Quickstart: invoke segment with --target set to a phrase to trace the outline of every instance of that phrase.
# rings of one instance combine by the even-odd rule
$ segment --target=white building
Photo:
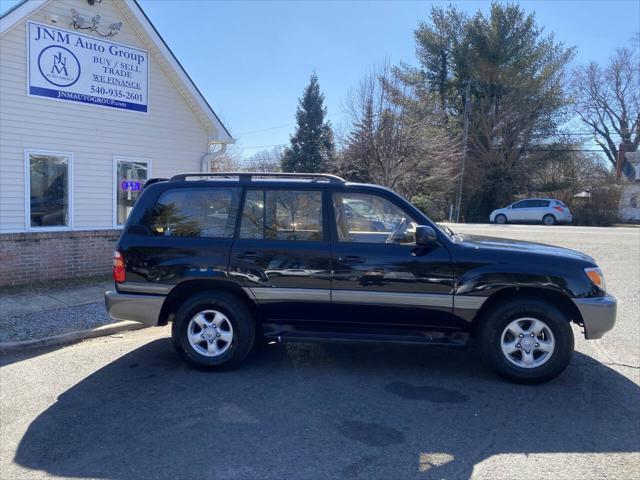
[[[101,273],[109,268],[113,243],[145,180],[152,177],[166,177],[179,172],[206,170],[217,153],[234,140],[160,36],[135,0],[27,0],[5,13],[0,21],[0,286],[50,278]]]

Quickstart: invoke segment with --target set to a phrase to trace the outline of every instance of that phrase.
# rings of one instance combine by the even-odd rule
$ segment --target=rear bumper
[[[617,301],[615,297],[608,295],[602,297],[573,299],[582,316],[585,332],[585,338],[589,340],[602,338],[604,334],[613,328],[616,319]]]
[[[114,320],[127,320],[136,321],[151,326],[156,326],[158,323],[159,316],[165,297],[160,295],[127,294],[114,291],[109,291],[105,293],[105,302],[107,311],[110,318]]]

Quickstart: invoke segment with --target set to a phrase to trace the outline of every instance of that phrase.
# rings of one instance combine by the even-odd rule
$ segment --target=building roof
[[[179,82],[179,89],[193,108],[198,110],[199,116],[204,123],[209,126],[210,135],[209,142],[234,143],[234,139],[213,109],[159,33],[139,4],[137,0],[123,0],[114,3],[122,12],[127,21],[137,24],[147,36],[149,41],[153,44],[153,52],[162,66],[172,71]],[[0,16],[0,35],[10,30],[52,0],[22,0]]]

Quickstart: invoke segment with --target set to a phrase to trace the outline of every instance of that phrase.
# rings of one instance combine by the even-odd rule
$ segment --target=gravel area
[[[55,309],[18,315],[0,315],[0,343],[36,339],[40,339],[73,331],[89,329],[115,322],[108,317],[105,308],[104,303],[99,302],[82,305]]]

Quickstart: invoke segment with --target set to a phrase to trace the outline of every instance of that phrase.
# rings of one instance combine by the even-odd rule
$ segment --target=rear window
[[[562,202],[557,200],[556,201],[555,199],[554,203],[560,206],[565,207],[567,206]]]
[[[240,188],[220,187],[208,187],[206,188],[179,188],[166,191],[161,195],[148,218],[147,225],[153,234],[159,236],[186,237],[230,238],[234,236],[235,223],[239,206]]]

